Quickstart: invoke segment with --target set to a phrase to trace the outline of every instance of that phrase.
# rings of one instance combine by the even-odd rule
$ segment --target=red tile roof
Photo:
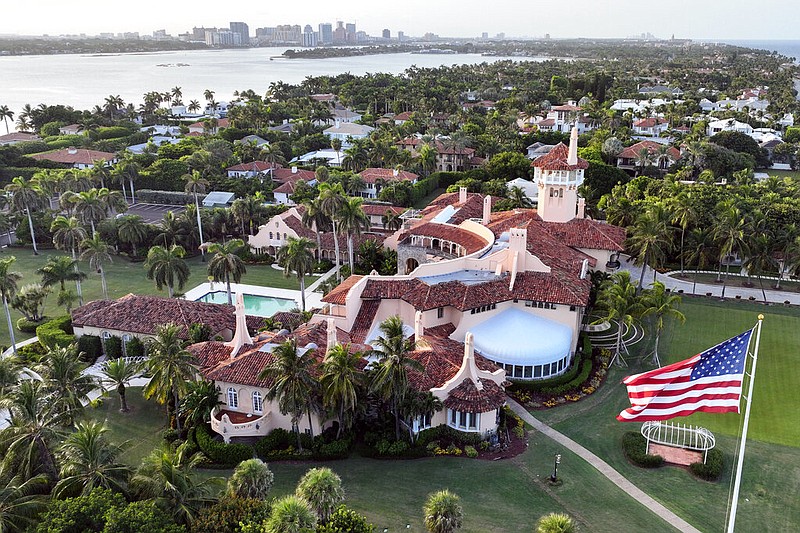
[[[0,135],[0,143],[17,142],[37,141],[42,139],[37,135],[26,132],[13,132],[4,135]]]
[[[442,141],[437,139],[437,140],[427,143],[432,145],[438,154],[462,155],[471,156],[475,151],[474,149],[465,147],[457,149],[451,146],[447,145]],[[395,143],[405,148],[410,147],[415,148],[422,144],[426,144],[426,142],[419,138],[413,137],[408,137]]]
[[[638,121],[634,123],[634,127],[643,128],[651,128],[657,125],[666,124],[668,122],[664,119],[659,117],[650,117]]]
[[[362,204],[362,208],[365,214],[369,216],[381,216],[385,214],[387,210],[399,215],[403,213],[406,209],[406,208],[382,204]]]
[[[387,181],[400,181],[398,180],[414,181],[418,179],[419,175],[405,171],[396,171],[392,169],[378,168],[368,168],[359,173],[359,174],[366,183],[374,183],[381,179]]]
[[[483,388],[479,391],[472,379],[464,379],[459,385],[449,392],[448,396],[443,403],[445,407],[454,410],[475,413],[484,413],[498,409],[504,405],[506,401],[506,397],[504,389],[492,380],[488,379],[480,379]]]
[[[486,240],[476,234],[456,226],[434,223],[423,223],[412,228],[402,235],[401,240],[413,235],[429,237],[437,239],[445,240],[456,243],[464,247],[467,254],[471,254],[480,250],[489,244]]]
[[[565,144],[560,143],[545,155],[534,160],[531,165],[545,170],[569,170],[584,169],[588,168],[588,161],[578,157],[576,165],[570,165],[568,162],[569,149]]]
[[[423,367],[422,372],[410,369],[408,373],[409,384],[417,390],[422,391],[441,386],[454,377],[461,367],[463,361],[464,351],[463,343],[442,337],[424,336],[424,342],[418,342],[415,350],[410,354],[411,358],[419,362]],[[474,354],[476,365],[479,369],[492,372],[499,370],[496,365],[478,354]]]
[[[380,305],[380,300],[364,300],[361,305],[358,313],[351,329],[350,335],[353,342],[363,344],[369,333]]]
[[[582,110],[582,108],[578,106],[568,104],[566,105],[553,106],[549,109],[552,111],[573,112],[574,112]]]
[[[67,148],[57,151],[33,154],[28,157],[38,160],[47,160],[67,164],[73,164],[91,165],[95,160],[112,161],[116,160],[116,155],[113,153],[84,149]]]
[[[363,278],[363,276],[357,275],[351,275],[321,299],[323,302],[341,305],[345,305],[345,299],[351,288],[359,281]]]
[[[282,193],[290,195],[294,194],[296,186],[297,181],[287,181],[272,190],[273,193]]]
[[[412,115],[412,112],[407,111],[396,115],[393,118],[393,120],[398,121],[409,121]]]
[[[615,252],[623,251],[626,234],[625,228],[593,220],[576,218],[564,223],[547,223],[547,230],[557,236],[567,245],[571,247],[614,251]]]
[[[301,169],[294,167],[297,171],[293,172],[291,167],[286,167],[282,168],[278,168],[272,172],[272,177],[273,181],[281,183],[288,181],[296,181],[301,179],[307,182],[314,180],[317,177],[313,171]]]
[[[645,140],[625,148],[617,157],[625,159],[637,159],[639,152],[643,149],[647,149],[651,155],[656,155],[661,147],[666,145],[655,142],[656,141]],[[680,158],[680,151],[670,145],[668,153],[671,160],[676,161]]]

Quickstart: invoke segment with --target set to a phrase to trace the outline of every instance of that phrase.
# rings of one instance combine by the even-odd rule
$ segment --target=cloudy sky
[[[394,36],[399,29],[409,36],[432,32],[442,36],[473,37],[487,31],[491,36],[502,31],[508,36],[541,36],[548,32],[552,37],[623,37],[648,32],[662,38],[675,37],[718,39],[796,39],[798,35],[795,29],[800,16],[800,2],[789,0],[673,0],[666,2],[644,2],[637,0],[498,0],[491,2],[472,0],[294,0],[241,0],[234,2],[194,0],[4,0],[0,20],[0,34],[22,34],[26,35],[136,31],[147,34],[156,29],[165,29],[172,34],[184,32],[194,26],[226,26],[231,21],[245,21],[254,33],[256,27],[290,23],[316,26],[319,22],[340,20],[351,21],[371,35],[378,35],[383,28],[389,28]]]

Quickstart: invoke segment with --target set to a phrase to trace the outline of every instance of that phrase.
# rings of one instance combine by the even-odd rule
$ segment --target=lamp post
[[[557,480],[558,466],[559,465],[561,460],[561,456],[560,454],[556,454],[554,460],[554,469],[550,479],[551,482],[556,482]]]

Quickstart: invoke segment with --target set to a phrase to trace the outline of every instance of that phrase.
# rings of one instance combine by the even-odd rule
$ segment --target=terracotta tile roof
[[[625,148],[617,157],[625,159],[637,159],[639,152],[643,149],[647,149],[651,155],[657,155],[659,148],[663,145],[654,141],[645,140]],[[668,154],[673,161],[680,159],[680,152],[675,148],[670,146]]]
[[[582,110],[582,108],[578,106],[568,104],[566,105],[553,106],[549,109],[552,111],[573,112],[574,112]]]
[[[333,289],[326,295],[322,299],[323,302],[340,305],[344,305],[346,297],[352,287],[363,278],[363,276],[357,275],[351,275],[340,283],[338,286]]]
[[[454,147],[446,145],[443,141],[437,139],[430,143],[435,149],[438,154],[453,155],[462,155],[471,156],[476,150],[467,147],[456,149]],[[395,143],[404,147],[410,147],[415,148],[420,145],[427,143],[421,139],[414,137],[408,137]]]
[[[217,119],[217,129],[228,128],[230,124],[230,120],[227,118]],[[199,121],[189,125],[188,128],[204,128],[204,121]]]
[[[546,118],[536,123],[537,126],[542,127],[551,127],[555,125],[555,119],[550,118]]]
[[[283,193],[291,195],[295,192],[296,185],[297,181],[287,181],[272,190],[273,193]]]
[[[396,121],[409,121],[412,115],[412,112],[407,111],[397,114],[392,118]]]
[[[39,136],[31,133],[23,132],[13,132],[4,135],[0,135],[0,143],[17,142],[37,141],[42,139]]]
[[[439,325],[424,329],[424,336],[429,337],[434,337],[447,338],[455,331],[456,327],[452,323],[448,322],[448,323]]]
[[[530,165],[546,170],[569,170],[584,169],[588,168],[588,161],[579,157],[576,165],[571,165],[567,162],[569,153],[569,149],[564,143],[560,143],[545,155],[534,160]]]
[[[576,218],[564,223],[551,223],[547,224],[548,231],[559,237],[565,244],[571,247],[614,251],[618,252],[624,250],[624,242],[626,238],[626,229],[596,220]]]
[[[297,328],[302,324],[305,323],[305,319],[301,313],[285,311],[279,311],[272,315],[273,320],[280,323],[281,327],[291,331]]]
[[[91,165],[94,160],[114,161],[117,156],[113,153],[84,149],[67,148],[56,151],[34,154],[30,155],[31,158],[38,160],[47,160],[59,163]]]
[[[402,180],[409,181],[414,181],[418,179],[419,175],[406,171],[397,171],[392,169],[378,168],[368,168],[359,173],[359,174],[366,183],[375,183],[381,179],[387,181],[398,181]]]
[[[283,167],[278,163],[262,161],[254,161],[247,163],[242,163],[227,168],[226,171],[251,172],[264,172],[270,169],[278,169]]]
[[[409,354],[411,358],[417,361],[423,366],[423,371],[409,369],[408,374],[409,384],[417,390],[422,391],[441,386],[456,375],[462,364],[464,353],[464,343],[445,338],[424,336],[424,342],[419,342],[414,351]],[[480,369],[492,372],[499,369],[496,365],[478,354],[475,355],[476,366]]]
[[[402,214],[406,209],[406,208],[388,205],[376,204],[363,204],[362,207],[365,214],[369,216],[381,216],[385,214],[387,210],[391,211],[395,214]]]
[[[464,379],[459,385],[449,392],[448,396],[443,403],[445,407],[455,410],[476,413],[485,413],[500,408],[505,404],[506,398],[505,392],[502,387],[497,384],[493,381],[488,379],[479,379],[484,389],[479,391],[472,379]]]
[[[350,335],[352,342],[363,344],[370,330],[380,305],[380,300],[364,300],[361,305],[358,313],[351,329]]]
[[[651,128],[655,126],[668,123],[665,119],[658,117],[651,117],[642,119],[634,123],[634,127],[643,128]]]
[[[188,327],[195,323],[202,323],[210,326],[213,336],[226,329],[235,330],[234,306],[191,301],[174,298],[166,298],[128,294],[115,301],[110,301],[102,305],[93,302],[73,310],[73,326],[115,330],[148,335],[154,335],[158,325],[173,322],[181,327],[180,338],[188,338]],[[263,324],[263,317],[248,317],[248,327]]]
[[[296,181],[301,179],[307,182],[314,180],[317,177],[313,171],[296,168],[295,172],[292,171],[292,167],[284,167],[282,168],[278,168],[272,172],[272,177],[273,181],[281,183],[288,181]]]
[[[407,231],[401,238],[402,239],[412,235],[428,237],[445,240],[456,243],[464,247],[467,254],[471,254],[480,250],[489,244],[485,239],[471,232],[456,226],[434,223],[425,223],[416,226]]]

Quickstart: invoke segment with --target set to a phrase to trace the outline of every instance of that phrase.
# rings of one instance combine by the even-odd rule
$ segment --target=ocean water
[[[737,46],[775,51],[782,55],[793,58],[797,63],[800,58],[800,41],[796,40],[721,40],[723,42]]]

